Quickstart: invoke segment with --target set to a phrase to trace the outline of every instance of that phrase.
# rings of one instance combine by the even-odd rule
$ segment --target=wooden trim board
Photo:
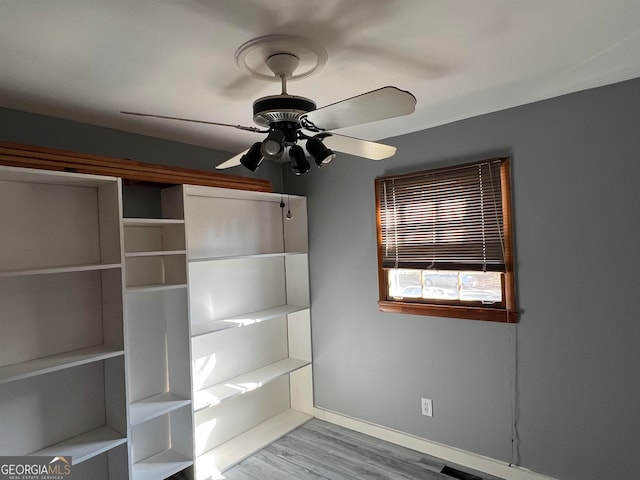
[[[16,167],[31,168],[118,177],[131,181],[145,182],[165,184],[184,184],[264,192],[272,192],[271,182],[267,180],[162,165],[140,162],[128,159],[120,159],[27,145],[0,141],[0,165]]]
[[[514,465],[428,440],[351,417],[314,407],[314,416],[319,419],[389,442],[427,454],[464,467],[509,480],[556,480],[551,477],[545,476]]]

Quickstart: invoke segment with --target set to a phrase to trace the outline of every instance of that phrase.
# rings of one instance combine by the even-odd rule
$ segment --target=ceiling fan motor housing
[[[307,98],[285,94],[263,97],[255,101],[253,105],[254,122],[261,127],[270,127],[272,124],[282,122],[291,122],[298,123],[301,116],[316,109],[316,103]]]

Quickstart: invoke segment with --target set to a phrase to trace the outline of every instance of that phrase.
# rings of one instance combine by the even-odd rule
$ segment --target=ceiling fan
[[[253,102],[253,120],[258,127],[246,126],[126,111],[120,112],[125,114],[229,127],[267,135],[263,140],[253,143],[250,148],[217,166],[217,170],[241,165],[255,172],[265,158],[282,162],[289,160],[296,175],[307,173],[311,169],[307,154],[319,168],[329,163],[336,157],[334,151],[345,153],[373,160],[381,160],[395,154],[396,148],[391,146],[334,133],[333,130],[409,114],[415,110],[416,99],[411,93],[392,86],[383,87],[319,108],[311,99],[287,94],[287,81],[304,78],[318,71],[325,64],[327,57],[326,51],[318,44],[302,37],[287,35],[270,35],[252,40],[242,45],[235,53],[236,63],[245,73],[258,78],[281,82],[282,94],[262,97]],[[304,150],[297,142],[306,142]]]

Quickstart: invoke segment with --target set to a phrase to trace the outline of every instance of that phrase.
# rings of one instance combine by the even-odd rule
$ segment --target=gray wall
[[[299,179],[285,174],[286,189],[308,195],[315,390],[317,406],[497,459],[517,462],[529,469],[564,480],[620,479],[637,470],[637,456],[640,451],[640,315],[635,301],[640,289],[640,202],[638,198],[640,171],[640,80],[633,80],[446,125],[388,140],[399,148],[396,157],[378,163],[340,155],[330,166]],[[511,155],[518,293],[521,319],[517,326],[461,320],[382,313],[378,311],[373,178],[380,175],[428,168],[505,154]],[[519,440],[515,453],[511,449],[512,402],[514,377]],[[420,396],[433,398],[434,418],[420,415]]]
[[[0,140],[61,149],[72,151],[167,165],[215,172],[215,166],[234,155],[229,153],[141,135],[27,113],[15,110],[0,108]],[[265,162],[255,175],[242,167],[226,170],[222,173],[272,180],[274,191],[282,191],[282,177],[280,165],[270,162]]]

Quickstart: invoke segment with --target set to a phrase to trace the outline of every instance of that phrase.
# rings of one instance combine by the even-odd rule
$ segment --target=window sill
[[[395,313],[442,317],[508,323],[517,323],[519,315],[517,311],[509,311],[505,309],[474,307],[440,305],[416,303],[383,300],[378,302],[380,311],[391,313]]]

